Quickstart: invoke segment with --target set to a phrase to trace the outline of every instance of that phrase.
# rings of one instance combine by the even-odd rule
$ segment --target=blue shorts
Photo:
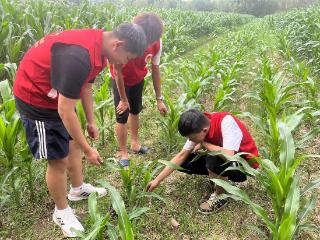
[[[69,141],[72,140],[61,119],[59,120],[33,120],[21,114],[21,119],[25,130],[26,136],[27,141],[30,149],[33,155],[37,159],[42,159],[53,160],[65,158],[69,152]]]

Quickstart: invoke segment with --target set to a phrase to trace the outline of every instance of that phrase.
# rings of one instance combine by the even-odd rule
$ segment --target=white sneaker
[[[84,228],[83,227],[76,217],[74,213],[73,209],[68,206],[69,207],[65,209],[60,211],[55,208],[54,212],[52,217],[54,222],[60,227],[63,233],[66,237],[77,237],[76,233],[72,231],[74,230],[73,229],[83,232],[84,232]]]
[[[107,191],[105,188],[101,188],[92,186],[91,184],[83,183],[83,184],[79,191],[75,191],[71,188],[68,195],[68,199],[71,201],[77,201],[87,199],[91,193],[96,192],[97,192],[99,197],[102,197],[106,195]]]

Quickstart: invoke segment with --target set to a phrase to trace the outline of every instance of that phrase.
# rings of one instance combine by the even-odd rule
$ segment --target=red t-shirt
[[[133,86],[141,82],[147,74],[148,73],[147,62],[151,59],[160,51],[161,45],[161,40],[158,40],[149,46],[145,51],[143,56],[139,57],[136,58],[130,61],[125,65],[123,66],[122,71],[122,75],[124,80],[124,84],[127,86]],[[113,79],[115,78],[114,70],[114,66],[110,64],[110,72]]]
[[[210,128],[205,140],[206,141],[218,146],[222,147],[223,145],[223,140],[221,127],[221,123],[223,119],[226,115],[230,115],[230,113],[226,112],[218,112],[216,113],[204,113],[210,120]],[[232,116],[236,122],[240,129],[243,135],[243,136],[238,153],[239,152],[245,152],[250,153],[255,156],[259,156],[259,153],[257,148],[255,142],[243,123],[238,119],[236,117]],[[251,166],[256,169],[260,165],[256,162],[250,162]],[[252,157],[249,155],[243,155],[243,156],[246,160],[250,160]]]
[[[51,109],[57,109],[58,105],[58,92],[51,86],[51,52],[52,46],[56,43],[75,45],[82,47],[87,50],[89,54],[91,67],[85,83],[89,82],[97,76],[104,68],[107,64],[107,59],[102,57],[102,38],[103,30],[89,29],[84,29],[82,30],[69,30],[61,32],[49,34],[36,43],[28,50],[20,63],[15,80],[13,89],[14,95],[26,103],[36,107]]]

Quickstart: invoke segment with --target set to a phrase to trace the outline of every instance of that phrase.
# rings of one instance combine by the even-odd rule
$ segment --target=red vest
[[[226,115],[231,115],[230,113],[226,112],[218,112],[216,113],[204,113],[210,120],[210,128],[205,140],[206,141],[213,144],[218,146],[223,147],[223,140],[221,127],[221,123],[223,119]],[[240,147],[238,152],[246,152],[250,153],[255,156],[259,156],[258,150],[254,141],[250,134],[244,125],[240,120],[233,116],[232,116],[241,130],[243,137],[241,142]],[[250,161],[251,166],[256,169],[260,165],[256,162],[252,162]],[[243,155],[243,157],[247,160],[248,160],[252,157],[248,155]]]
[[[27,103],[34,106],[51,109],[57,109],[58,105],[58,94],[56,90],[51,87],[50,75],[51,69],[51,47],[56,43],[72,44],[81,46],[87,49],[90,57],[91,69],[86,80],[88,82],[96,77],[104,68],[107,64],[107,58],[102,59],[102,36],[103,30],[87,29],[82,30],[69,30],[61,32],[49,34],[36,43],[28,50],[20,63],[17,73],[13,88],[15,97],[16,96]]]
[[[127,86],[133,86],[137,84],[142,81],[147,74],[148,73],[147,62],[151,59],[159,52],[160,48],[160,39],[149,46],[145,51],[143,56],[135,58],[136,59],[131,60],[125,65],[123,66],[122,71],[122,75],[124,80],[124,84]],[[110,72],[113,79],[115,78],[114,70],[114,66],[110,64]]]

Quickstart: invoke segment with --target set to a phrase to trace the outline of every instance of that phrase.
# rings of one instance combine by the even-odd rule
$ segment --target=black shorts
[[[57,120],[33,120],[21,114],[21,119],[25,130],[26,136],[27,141],[30,149],[33,155],[37,159],[42,159],[53,160],[65,158],[69,152],[69,141],[72,140],[61,119]]]
[[[144,78],[142,81],[137,84],[133,86],[125,86],[125,90],[128,100],[130,108],[130,110],[126,110],[123,114],[117,114],[116,112],[116,121],[123,124],[127,123],[129,113],[136,115],[140,113],[142,109],[142,96],[144,84]],[[117,107],[120,101],[120,97],[116,84],[115,80],[112,79],[112,87],[113,91],[115,108]]]
[[[194,159],[197,155],[193,153],[188,156],[188,157],[185,162],[180,166],[185,169],[183,172],[190,174],[204,175],[208,175],[208,169],[214,173],[218,175],[220,175],[224,177],[228,177],[228,179],[234,182],[242,182],[246,180],[247,178],[245,174],[239,170],[231,170],[224,172],[223,171],[229,167],[232,166],[238,166],[238,162],[227,162],[222,158],[218,156],[203,155],[198,159],[194,161],[193,162]]]

